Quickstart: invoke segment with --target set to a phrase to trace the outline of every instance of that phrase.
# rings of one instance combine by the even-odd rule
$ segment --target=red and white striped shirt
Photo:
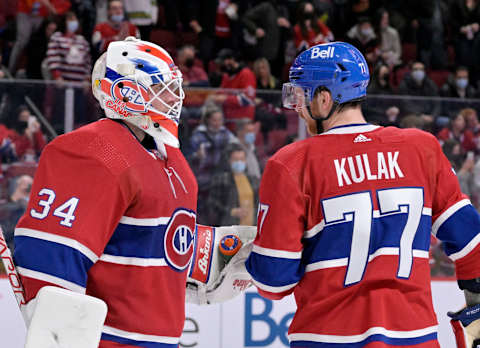
[[[80,35],[70,35],[59,32],[55,32],[49,41],[47,55],[47,62],[48,68],[54,79],[61,77],[67,81],[82,81],[89,80],[89,76],[91,69],[91,63],[90,48],[88,43],[84,37]]]

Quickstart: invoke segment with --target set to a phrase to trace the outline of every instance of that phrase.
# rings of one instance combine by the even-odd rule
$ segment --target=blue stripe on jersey
[[[104,253],[109,255],[129,257],[148,258],[165,258],[164,245],[164,236],[166,229],[166,225],[152,226],[138,226],[119,223],[105,249]]]
[[[296,283],[301,279],[305,271],[305,265],[301,263],[301,259],[287,259],[262,255],[254,252],[251,252],[245,264],[248,271],[256,281],[266,285],[276,287],[288,285]]]
[[[450,255],[461,250],[480,232],[475,227],[480,224],[480,216],[472,205],[470,204],[461,208],[448,218],[439,228],[436,235],[440,240],[444,242],[444,248],[447,255]]]
[[[24,236],[14,236],[15,246],[14,257],[16,265],[31,270],[37,271],[63,279],[86,288],[87,272],[93,264],[91,260],[77,250],[65,245],[36,238]]]
[[[304,262],[308,263],[349,257],[351,247],[353,227],[353,221],[324,226],[323,230],[312,238],[304,239],[304,249],[302,258]],[[369,254],[373,254],[376,250],[386,247],[400,247],[400,239],[407,220],[407,213],[402,213],[373,218],[371,234],[370,239]],[[426,215],[422,215],[413,243],[413,249],[428,251],[430,243],[431,217]]]
[[[393,338],[380,334],[375,334],[368,337],[364,340],[360,342],[352,343],[325,343],[321,342],[301,341],[294,341],[290,342],[290,347],[315,348],[361,348],[370,343],[375,342],[383,342],[390,345],[405,346],[410,346],[420,344],[429,341],[437,339],[437,333],[432,333],[427,335],[419,337],[411,338]]]
[[[153,342],[143,341],[138,341],[117,336],[112,335],[110,334],[102,333],[101,338],[101,340],[111,341],[122,344],[127,345],[145,348],[177,348],[179,344],[170,344]]]

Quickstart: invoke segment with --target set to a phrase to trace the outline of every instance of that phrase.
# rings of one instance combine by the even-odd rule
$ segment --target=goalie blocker
[[[246,270],[245,265],[245,261],[252,249],[257,230],[256,226],[234,226],[214,227],[197,225],[196,237],[193,257],[191,262],[187,281],[186,298],[187,302],[198,304],[206,304],[223,302],[233,298],[248,288],[251,284],[251,276]],[[221,242],[223,238],[232,234],[234,238],[238,237],[241,246],[236,253],[228,260],[222,253],[220,249]]]

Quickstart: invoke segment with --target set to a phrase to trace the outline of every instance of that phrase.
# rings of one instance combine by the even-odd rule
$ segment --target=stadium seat
[[[154,29],[151,33],[150,38],[151,42],[155,43],[168,51],[173,57],[180,43],[179,38],[174,32],[166,30],[160,29]]]
[[[448,70],[430,70],[429,72],[428,70],[428,75],[435,83],[440,89],[447,80],[450,73]]]
[[[417,58],[417,48],[416,44],[412,43],[403,43],[402,46],[402,59],[403,63],[408,64],[411,62],[415,61]]]

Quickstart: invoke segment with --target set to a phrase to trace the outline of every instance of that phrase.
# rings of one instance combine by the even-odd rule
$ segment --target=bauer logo
[[[195,213],[184,209],[177,209],[172,216],[167,226],[164,238],[164,245],[166,260],[170,267],[177,271],[183,271],[188,267],[193,253],[193,248],[195,224],[196,218]]]
[[[322,59],[333,58],[335,48],[331,46],[327,48],[329,49],[323,49],[323,50],[319,47],[314,47],[311,52],[311,59],[321,58]]]
[[[144,112],[146,111],[145,107],[148,100],[148,92],[139,82],[138,84],[131,80],[124,79],[122,80],[116,80],[114,84],[111,87],[111,94],[118,100],[125,101],[125,109],[131,112]]]

